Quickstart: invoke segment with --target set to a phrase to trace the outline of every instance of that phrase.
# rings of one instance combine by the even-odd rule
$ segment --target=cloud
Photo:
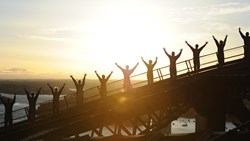
[[[250,12],[250,5],[246,4],[238,3],[227,3],[225,4],[221,4],[216,6],[210,7],[212,8],[208,11],[207,15],[213,16],[216,15],[225,15],[239,13]]]
[[[29,35],[23,36],[30,39],[44,40],[49,41],[71,41],[77,38],[82,30],[81,28],[76,26],[71,26],[73,27],[60,27],[52,28],[42,29],[38,31],[39,32],[32,35]]]
[[[33,39],[45,40],[50,41],[69,41],[73,39],[68,38],[53,37],[44,36],[36,35],[31,35],[33,36],[29,36],[28,38]]]
[[[30,72],[26,69],[22,68],[11,68],[5,69],[5,68],[1,70],[0,69],[0,73],[20,73],[18,74],[23,73],[28,73]]]
[[[41,31],[47,34],[59,34],[57,33],[61,32],[59,33],[64,32],[62,33],[67,32],[74,32],[79,31],[79,28],[77,27],[60,27],[56,28],[52,28],[44,29]]]

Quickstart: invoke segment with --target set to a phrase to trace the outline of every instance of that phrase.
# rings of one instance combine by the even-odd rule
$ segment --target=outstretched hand
[[[158,58],[159,57],[156,57],[156,61]]]
[[[84,76],[85,77],[88,75],[85,73]]]
[[[185,41],[186,44],[189,44],[187,43],[189,42]]]
[[[241,28],[239,26],[239,31],[241,31]]]

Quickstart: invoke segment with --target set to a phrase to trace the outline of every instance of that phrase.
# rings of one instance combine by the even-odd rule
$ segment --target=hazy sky
[[[141,61],[141,55],[147,60],[159,58],[156,68],[168,65],[169,61],[162,48],[165,47],[170,54],[173,51],[178,52],[182,47],[184,50],[182,55],[178,61],[192,58],[192,53],[185,43],[185,39],[192,45],[197,43],[201,45],[208,41],[208,45],[200,54],[205,54],[217,51],[216,47],[212,39],[212,34],[219,39],[224,39],[226,33],[229,37],[226,49],[244,44],[238,32],[238,28],[241,27],[243,32],[250,31],[250,0],[244,0],[231,1],[227,0],[204,0],[202,1],[194,0],[89,0],[0,0],[0,61],[0,79],[17,78],[69,78],[70,73],[77,77],[81,77],[86,73],[88,74],[87,78],[96,78],[94,71],[96,70],[101,74],[107,74],[114,70],[113,78],[123,78],[122,74],[119,69],[115,66],[115,61],[123,67],[126,65],[134,66],[138,61],[140,64],[134,73],[146,72],[146,68]]]

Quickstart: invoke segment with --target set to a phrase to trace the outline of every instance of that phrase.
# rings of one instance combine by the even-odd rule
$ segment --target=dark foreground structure
[[[0,129],[0,137],[1,141],[19,140],[28,141],[38,140],[47,141],[60,140],[89,141],[114,141],[118,140],[123,141],[177,141],[190,140],[213,141],[243,140],[250,137],[250,126],[249,122],[250,118],[250,112],[243,103],[243,99],[249,99],[250,77],[250,63],[242,60],[239,55],[239,58],[225,62],[222,68],[216,65],[212,65],[201,68],[197,75],[188,71],[177,76],[176,79],[164,79],[160,69],[156,70],[160,76],[156,77],[160,80],[150,85],[145,85],[132,89],[129,94],[121,92],[108,96],[104,103],[100,98],[90,101],[86,101],[80,109],[75,106],[70,104],[75,102],[66,101],[65,108],[60,108],[60,115],[55,117],[53,114],[41,114],[47,112],[42,110],[42,105],[38,111],[40,114],[31,124],[25,120],[14,124],[11,129],[6,130],[3,128]],[[201,122],[197,120],[196,124],[197,128],[195,133],[177,136],[173,136],[164,134],[164,129],[170,125],[172,121],[176,119],[191,108],[195,109],[197,115],[204,117],[205,121]],[[226,115],[234,115],[238,120],[239,126],[235,129],[225,133]],[[108,136],[104,134],[104,130],[109,132]],[[193,70],[190,67],[186,70]],[[184,62],[188,66],[189,62]],[[200,125],[204,128],[199,127]]]

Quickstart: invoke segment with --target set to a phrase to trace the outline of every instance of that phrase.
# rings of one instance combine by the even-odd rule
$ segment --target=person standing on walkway
[[[7,128],[12,126],[13,122],[12,111],[13,113],[13,106],[16,100],[16,94],[14,94],[14,98],[13,99],[4,97],[4,99],[0,94],[0,99],[1,99],[4,105],[5,109],[5,114],[4,121],[5,126],[6,130]]]
[[[36,113],[36,102],[40,93],[41,89],[41,87],[40,87],[35,96],[34,92],[32,92],[30,93],[25,87],[24,89],[25,93],[26,93],[29,104],[29,107],[28,114],[29,112],[28,117],[29,121],[34,121]]]
[[[153,69],[157,62],[157,56],[155,61],[156,62],[152,63],[152,59],[151,61],[150,59],[148,64],[143,58],[142,56],[141,58],[142,60],[145,65],[146,65],[147,69],[147,75],[148,85],[152,84],[153,82]]]
[[[59,91],[58,87],[54,87],[54,90],[53,88],[48,82],[47,86],[48,85],[53,95],[53,103],[52,107],[53,111],[53,115],[58,115],[59,113],[59,109],[60,103],[59,102],[59,98],[64,88],[65,84],[63,84],[63,85],[60,89]]]
[[[107,77],[104,75],[103,74],[101,78],[97,72],[96,70],[95,72],[99,80],[101,85],[100,86],[99,92],[100,92],[101,97],[103,101],[106,101],[107,95],[107,82],[111,76],[113,72],[112,70],[111,72]]]
[[[226,44],[227,38],[228,37],[226,34],[224,41],[220,40],[220,42],[218,42],[218,40],[213,36],[212,36],[216,44],[217,48],[217,54],[218,62],[218,66],[221,67],[224,65],[224,48]]]
[[[199,48],[199,45],[197,44],[196,43],[195,48],[190,45],[186,40],[185,43],[189,46],[193,53],[193,57],[194,71],[196,73],[198,73],[200,68],[200,53],[205,46],[206,46],[208,42],[206,42],[203,46]]]
[[[124,90],[125,92],[129,92],[132,88],[130,77],[130,76],[134,71],[139,64],[138,62],[132,69],[131,68],[130,70],[128,65],[126,65],[126,69],[124,69],[116,63],[115,63],[118,68],[122,71],[124,76],[124,80],[123,84]]]
[[[84,98],[83,95],[84,91],[83,90],[85,83],[86,75],[88,74],[85,74],[81,82],[81,80],[78,80],[78,83],[71,74],[70,76],[72,79],[75,85],[76,89],[76,104],[78,108],[83,105],[84,101],[83,103]]]
[[[241,28],[239,28],[239,32],[244,42],[244,47],[243,45],[244,49],[244,59],[248,61],[250,61],[250,39],[249,32],[245,32],[247,33],[244,35],[243,34],[241,31]]]
[[[169,58],[170,62],[170,70],[169,68],[170,74],[170,78],[173,79],[171,78],[176,78],[177,75],[176,64],[177,59],[179,58],[182,52],[182,48],[179,53],[179,54],[175,56],[175,52],[171,52],[173,53],[171,55],[167,53],[166,49],[164,47],[163,49],[165,53]]]

